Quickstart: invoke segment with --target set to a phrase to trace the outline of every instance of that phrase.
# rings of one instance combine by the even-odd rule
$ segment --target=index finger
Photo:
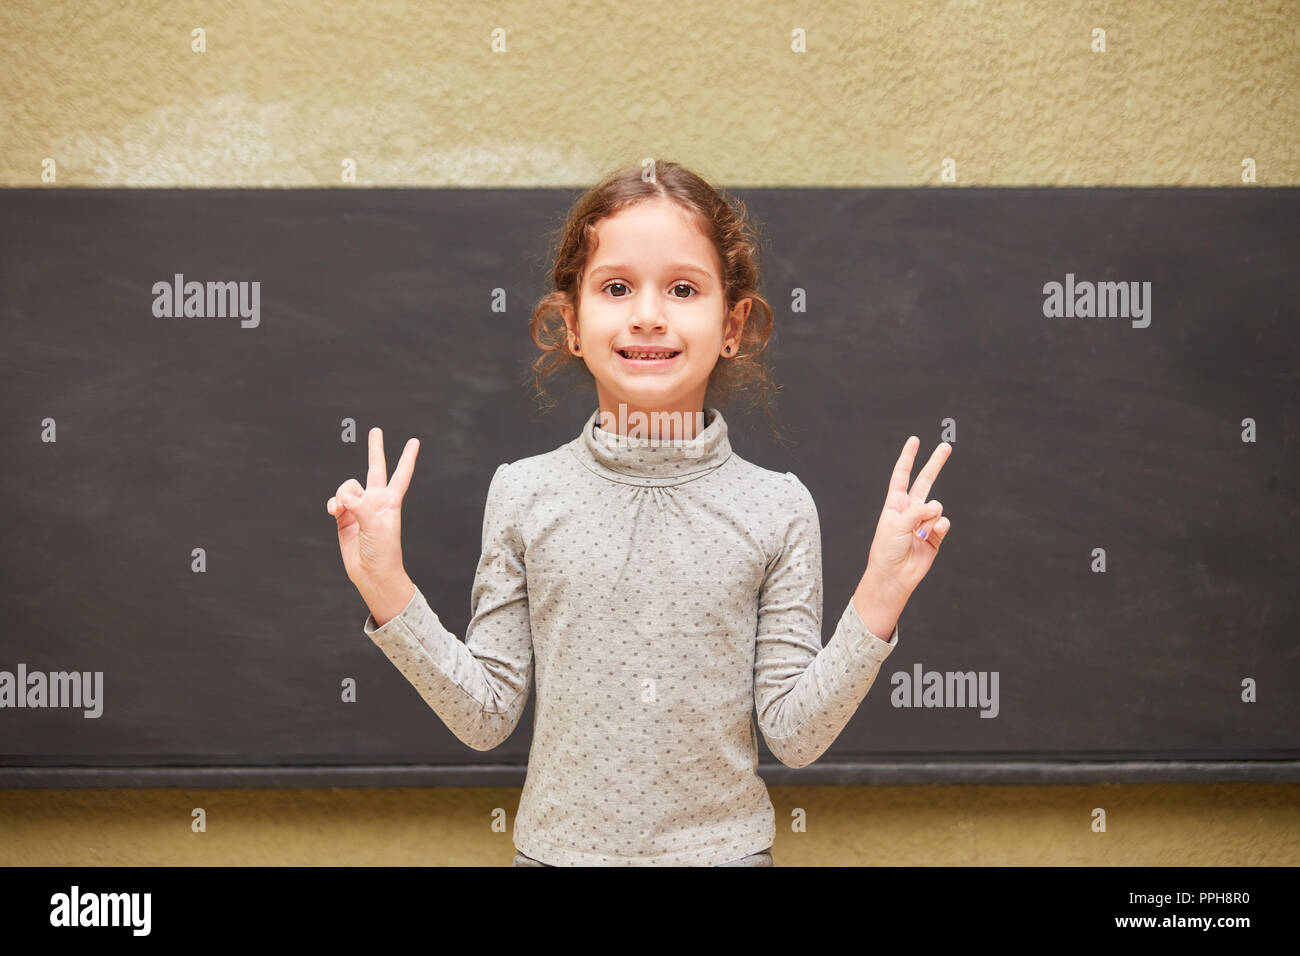
[[[910,496],[917,500],[925,501],[938,474],[951,452],[952,446],[946,442],[942,442],[936,447],[929,460],[917,477],[910,492]]]
[[[384,455],[382,430],[376,426],[369,431],[369,468],[368,472],[366,490],[382,489],[386,487],[387,479],[386,465]]]
[[[396,492],[399,501],[405,495],[411,479],[416,458],[419,450],[419,439],[411,438],[407,443],[392,476],[392,480],[389,487]]]
[[[919,438],[911,435],[906,442],[892,473],[889,488],[889,492],[898,491],[907,493],[916,450],[919,446]]]

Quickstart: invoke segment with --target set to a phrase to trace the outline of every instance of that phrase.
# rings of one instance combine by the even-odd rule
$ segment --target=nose
[[[663,313],[659,306],[656,295],[653,291],[647,291],[638,297],[630,321],[630,327],[634,330],[656,329],[661,330],[665,325]]]

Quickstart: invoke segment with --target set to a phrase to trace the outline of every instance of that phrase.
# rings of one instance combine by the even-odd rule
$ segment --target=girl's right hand
[[[419,445],[418,439],[409,439],[393,474],[391,482],[387,480],[382,431],[376,427],[369,431],[369,469],[365,488],[355,479],[346,480],[327,503],[327,511],[337,519],[339,544],[348,579],[363,591],[383,582],[397,580],[405,575],[400,540],[400,507],[412,476]]]

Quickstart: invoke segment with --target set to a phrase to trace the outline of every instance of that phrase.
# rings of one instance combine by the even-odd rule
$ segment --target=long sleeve
[[[754,678],[754,691],[758,725],[770,750],[783,763],[796,769],[814,762],[839,735],[873,684],[880,666],[898,643],[897,624],[888,643],[870,632],[849,599],[830,642],[821,646],[823,598],[821,535],[817,510],[811,492],[791,473],[787,473],[788,503],[784,531],[769,562],[760,593]]]
[[[526,704],[533,671],[533,650],[520,520],[521,496],[511,482],[508,465],[501,464],[492,478],[486,501],[482,535],[482,552],[476,571],[471,598],[471,616],[463,643],[444,627],[418,587],[407,608],[380,628],[369,614],[362,628],[415,688],[459,740],[479,751],[489,750],[506,740],[517,726]]]

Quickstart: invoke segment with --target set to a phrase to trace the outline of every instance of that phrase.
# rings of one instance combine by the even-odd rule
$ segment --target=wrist
[[[903,609],[910,595],[895,582],[880,579],[870,575],[864,575],[853,595],[852,600],[856,611],[867,629],[880,640],[888,643]]]
[[[370,581],[358,588],[375,621],[376,627],[382,627],[405,609],[414,595],[416,588],[412,581],[403,570],[389,577],[379,580]]]

